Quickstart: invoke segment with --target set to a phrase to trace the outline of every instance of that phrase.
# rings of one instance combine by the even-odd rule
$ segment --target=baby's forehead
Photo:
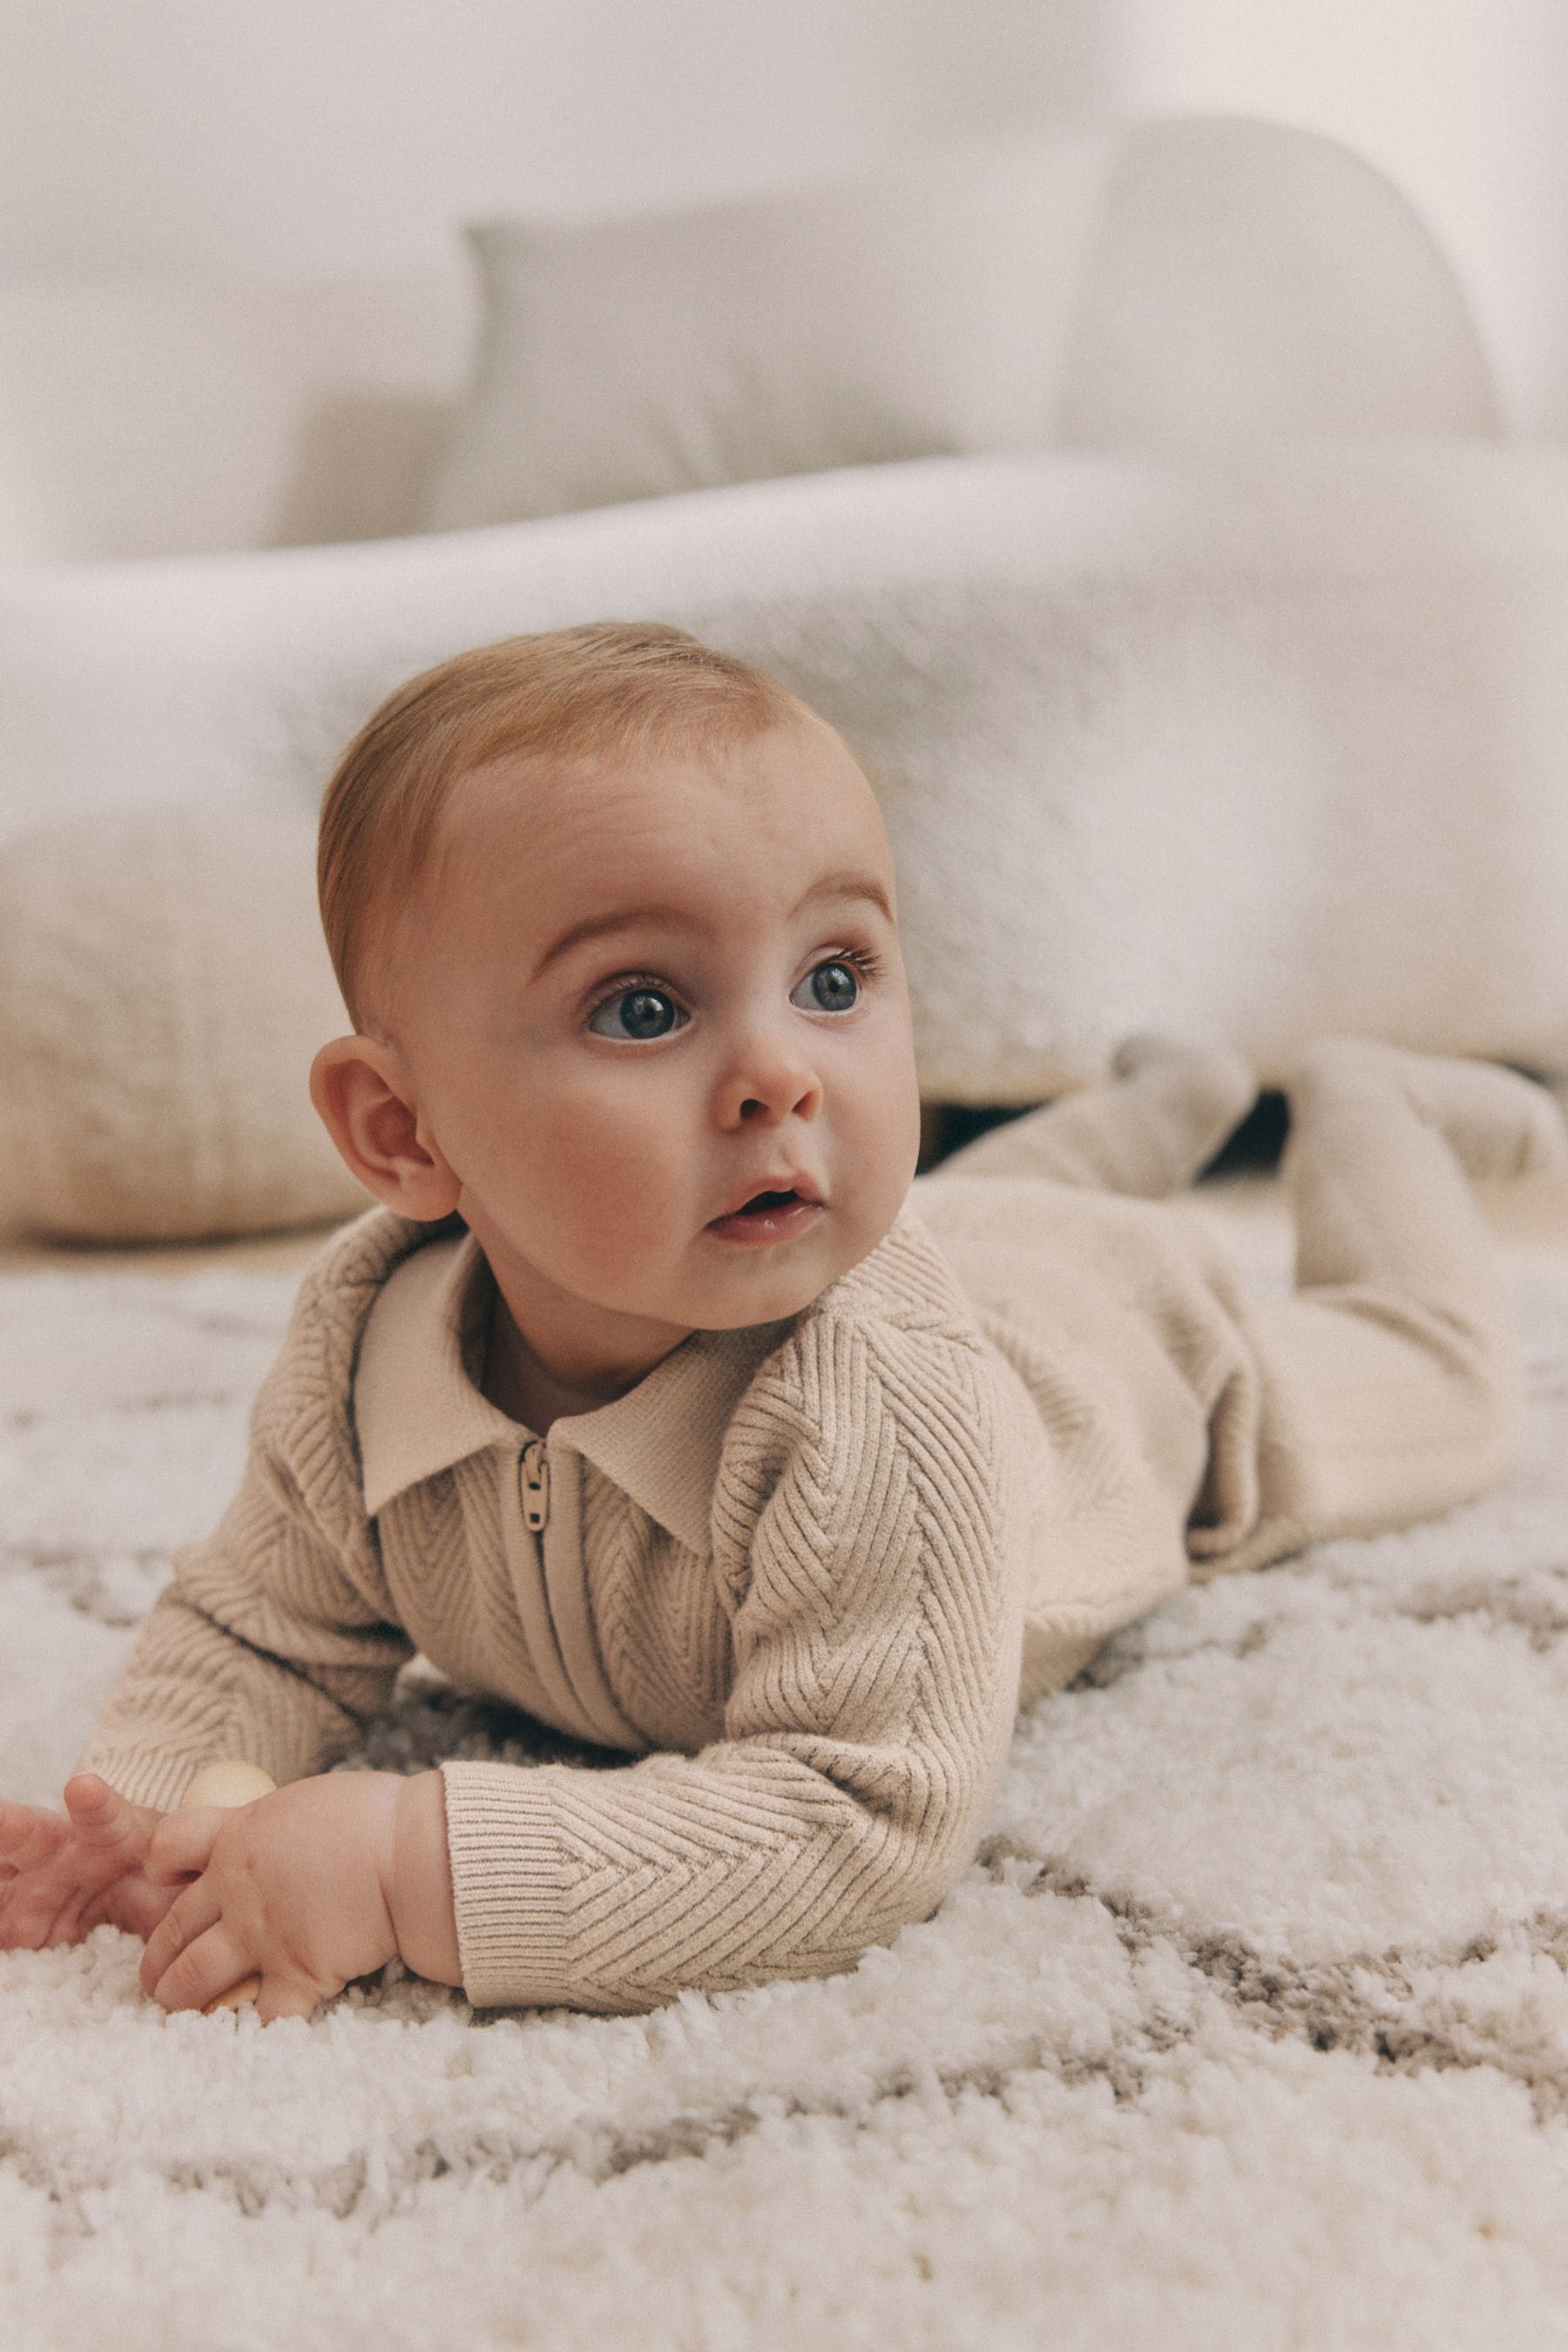
[[[499,761],[463,775],[453,786],[442,811],[426,875],[433,897],[463,894],[476,883],[484,890],[514,889],[554,904],[601,899],[608,887],[619,890],[629,875],[652,881],[700,866],[714,830],[713,782],[676,768],[651,775],[637,761],[605,760],[558,762]],[[743,794],[731,794],[724,814],[728,834],[744,838],[761,829],[760,812],[746,810]]]
[[[817,766],[798,810],[792,800],[787,759],[773,758],[769,832],[753,836],[746,825],[745,774],[720,801],[695,807],[676,795],[673,779],[642,777],[631,791],[626,775],[605,768],[563,781],[558,770],[502,765],[467,772],[444,806],[432,849],[383,939],[390,1024],[405,992],[453,982],[544,990],[567,985],[577,964],[638,951],[637,933],[683,935],[691,945],[717,942],[727,955],[819,916],[825,924],[853,920],[897,933],[894,866],[879,805],[863,772],[827,729],[831,758]],[[669,781],[671,793],[647,793]]]
[[[504,873],[525,876],[554,898],[602,895],[607,877],[710,876],[727,855],[759,853],[753,881],[775,871],[778,892],[798,887],[802,867],[818,844],[829,860],[854,843],[873,861],[886,862],[887,838],[877,800],[864,772],[834,730],[806,716],[798,726],[774,727],[739,741],[641,750],[608,747],[563,756],[542,753],[498,757],[458,774],[448,789],[434,843],[433,881],[461,870],[496,879]]]

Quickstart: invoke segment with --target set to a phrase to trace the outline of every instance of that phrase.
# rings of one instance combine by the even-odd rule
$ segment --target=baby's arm
[[[262,1385],[252,1414],[249,1452],[240,1490],[214,1534],[175,1554],[174,1575],[141,1630],[66,1796],[66,1812],[0,1802],[0,1948],[76,1941],[106,1921],[144,1937],[166,1916],[178,1889],[149,1879],[145,1867],[150,1836],[205,1763],[245,1756],[279,1783],[312,1775],[357,1739],[365,1720],[386,1707],[397,1673],[414,1647],[395,1622],[360,1490],[350,1405],[352,1337],[320,1311],[320,1278],[306,1277],[284,1348]]]
[[[199,1768],[220,1758],[245,1757],[280,1784],[310,1775],[356,1743],[365,1720],[385,1709],[399,1669],[414,1646],[395,1622],[360,1488],[345,1368],[327,1363],[306,1287],[283,1350],[257,1395],[242,1486],[214,1533],[175,1554],[174,1575],[139,1633],[80,1764],[139,1805],[173,1810]]]
[[[65,1790],[65,1812],[0,1801],[0,1949],[78,1942],[104,1922],[145,1938],[166,1916],[178,1889],[146,1875],[148,1841],[204,1764],[226,1757],[247,1757],[279,1782],[305,1779],[354,1741],[365,1718],[386,1706],[399,1666],[413,1647],[396,1627],[380,1622],[324,1532],[270,1501],[275,1467],[254,1450],[240,1495],[214,1536],[177,1555],[174,1576],[137,1638],[78,1771]]]

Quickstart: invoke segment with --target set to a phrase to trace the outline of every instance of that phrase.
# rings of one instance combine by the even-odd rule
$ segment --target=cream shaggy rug
[[[1568,1271],[1543,1265],[1518,1275],[1534,1393],[1527,1454],[1505,1488],[1442,1523],[1200,1588],[1120,1638],[1082,1681],[1021,1719],[1008,1782],[983,1854],[940,1914],[841,1979],[683,2002],[645,2020],[482,2013],[394,1969],[305,2023],[163,2015],[137,1990],[138,1944],[106,1927],[79,1949],[0,1956],[0,2339],[9,2351],[388,2352],[432,2347],[793,2352],[798,2347],[1330,2347],[1568,2344]],[[295,1277],[274,1266],[113,1274],[89,1267],[0,1272],[0,1788],[52,1803],[174,1544],[211,1523],[238,1473],[247,1399],[279,1336]],[[526,1727],[426,1685],[384,1727],[374,1761],[421,1763],[444,1749],[528,1755]]]

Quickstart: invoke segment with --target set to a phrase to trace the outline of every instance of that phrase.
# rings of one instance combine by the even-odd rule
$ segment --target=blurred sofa
[[[138,1102],[67,1117],[129,1054],[126,1033],[163,1003],[156,1052],[178,1037],[194,1135],[214,1092],[180,989],[267,991],[269,974],[318,954],[303,929],[310,815],[337,748],[392,684],[471,642],[596,616],[658,615],[761,661],[833,718],[868,763],[892,836],[924,1092],[936,1103],[1022,1104],[1089,1077],[1129,1029],[1158,1024],[1229,1039],[1271,1076],[1313,1030],[1348,1027],[1568,1072],[1568,823],[1561,653],[1568,611],[1568,460],[1510,436],[1463,290],[1404,197],[1342,147],[1282,124],[1177,117],[945,152],[867,181],[629,222],[479,224],[451,270],[363,285],[0,289],[0,1134],[36,1139],[12,1213],[46,1218],[71,1135],[113,1130],[133,1203]],[[205,859],[244,864],[247,824],[272,826],[255,870],[278,876],[292,821],[300,871],[286,916],[252,905],[243,974],[193,938]],[[225,1097],[229,1165],[283,1116],[259,1080],[253,1100]],[[321,965],[292,995],[301,1035],[342,1018]],[[225,1231],[219,1183],[188,1229]],[[91,1012],[122,996],[96,1043]]]
[[[1384,178],[1335,143],[1279,123],[1176,117],[948,144],[862,180],[623,220],[476,224],[446,268],[325,281],[0,283],[0,565],[113,561],[400,536],[437,524],[525,519],[483,509],[463,427],[505,395],[495,376],[512,366],[521,406],[499,429],[591,433],[600,446],[643,431],[643,470],[667,490],[869,460],[1068,447],[1185,448],[1284,435],[1497,434],[1498,398],[1461,290],[1409,205]],[[604,495],[563,502],[613,504],[649,488],[624,466]]]

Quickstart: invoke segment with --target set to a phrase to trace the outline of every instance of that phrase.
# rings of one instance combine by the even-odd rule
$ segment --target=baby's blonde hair
[[[605,751],[679,753],[736,743],[776,726],[816,718],[805,704],[769,676],[676,628],[658,624],[607,622],[511,637],[468,651],[416,676],[381,703],[344,751],[328,784],[319,817],[318,889],[322,925],[340,988],[356,1030],[364,1028],[363,969],[371,936],[411,889],[428,862],[441,813],[461,776],[503,756],[579,757]]]

